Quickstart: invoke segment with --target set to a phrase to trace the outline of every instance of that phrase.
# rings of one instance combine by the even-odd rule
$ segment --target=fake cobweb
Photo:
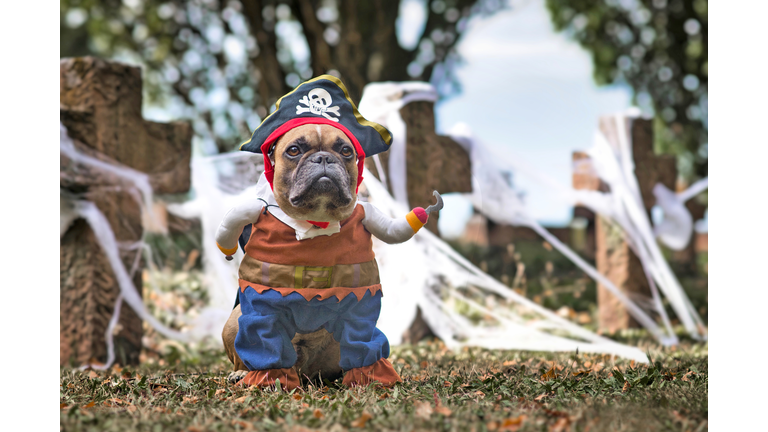
[[[662,255],[655,237],[675,246],[687,241],[693,226],[682,203],[706,187],[706,179],[680,195],[657,188],[655,196],[665,211],[665,222],[653,228],[641,206],[631,160],[612,151],[599,132],[590,154],[600,177],[609,183],[612,192],[575,191],[527,168],[520,158],[497,154],[474,138],[466,125],[456,125],[450,135],[471,154],[474,192],[468,196],[478,210],[495,222],[530,227],[588,274],[615,294],[633,316],[665,346],[677,343],[660,299],[664,295],[692,338],[706,339],[706,329]],[[617,343],[587,330],[519,294],[479,269],[425,228],[407,242],[392,246],[373,240],[384,292],[379,327],[395,346],[421,308],[423,318],[448,347],[456,349],[465,346],[536,351],[576,351],[609,354],[646,362],[646,355],[637,348]],[[192,156],[192,197],[183,203],[167,203],[167,211],[180,217],[200,220],[202,231],[203,284],[207,294],[207,305],[199,310],[182,312],[181,320],[188,323],[183,333],[169,327],[150,314],[131,281],[131,270],[125,268],[119,257],[120,248],[143,250],[150,263],[152,250],[143,241],[132,245],[118,244],[104,215],[91,203],[62,196],[61,235],[72,220],[80,216],[89,222],[110,262],[120,287],[114,315],[105,336],[108,351],[107,368],[114,360],[112,335],[122,304],[127,303],[142,319],[167,338],[187,342],[211,339],[219,343],[221,330],[230,313],[237,291],[237,269],[243,253],[239,249],[233,261],[227,262],[215,246],[214,234],[225,213],[242,199],[256,199],[263,184],[261,156],[243,152],[209,156]],[[551,187],[553,198],[584,205],[621,227],[628,242],[642,262],[654,293],[651,299],[630,298],[530,217],[518,194],[502,174],[511,168]],[[382,123],[392,131],[395,139],[390,150],[389,171],[384,173],[376,156],[377,171],[390,179],[392,194],[366,169],[360,195],[393,217],[402,217],[410,210],[406,204],[404,141],[405,127],[398,110],[408,102],[419,100],[436,101],[434,89],[426,83],[386,83],[367,86],[360,108],[365,118]],[[61,152],[76,161],[110,170],[137,191],[137,201],[149,215],[152,201],[163,200],[153,196],[146,175],[124,167],[113,166],[78,153],[61,125]],[[632,145],[624,142],[624,150]]]

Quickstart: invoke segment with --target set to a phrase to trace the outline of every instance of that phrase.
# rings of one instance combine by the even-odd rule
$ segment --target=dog
[[[296,127],[278,139],[270,157],[275,167],[273,186],[275,199],[282,210],[294,219],[324,222],[341,221],[352,215],[357,199],[357,169],[353,145],[343,132],[331,126],[314,124]],[[341,377],[343,372],[339,365],[339,344],[326,329],[321,329],[312,333],[296,335],[292,340],[298,359],[294,367],[299,376],[308,380],[327,379],[332,381]],[[241,308],[239,304],[233,310],[222,332],[222,337],[226,353],[235,368],[228,378],[231,383],[237,383],[249,371],[235,351],[234,343],[238,330],[238,320],[241,315]]]
[[[443,206],[416,207],[404,217],[390,218],[370,203],[358,201],[357,192],[362,180],[365,157],[388,150],[392,140],[390,132],[380,125],[367,120],[358,112],[341,80],[329,74],[305,81],[278,101],[276,108],[241,146],[241,150],[264,154],[264,180],[271,187],[259,189],[261,195],[230,210],[225,216],[216,233],[217,245],[229,260],[237,250],[238,238],[245,254],[240,265],[238,302],[224,328],[222,335],[226,353],[235,368],[228,380],[245,385],[274,386],[279,381],[285,389],[299,388],[301,379],[335,379],[343,376],[344,386],[366,385],[373,382],[390,387],[401,380],[388,359],[390,345],[385,335],[376,327],[381,305],[382,290],[372,242],[372,235],[387,243],[400,243],[413,237],[427,221],[429,213]]]

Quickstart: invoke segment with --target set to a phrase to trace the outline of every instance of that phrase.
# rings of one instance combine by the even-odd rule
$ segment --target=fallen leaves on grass
[[[541,376],[541,381],[546,381],[553,380],[558,377],[554,364],[553,367],[548,371]]]
[[[486,424],[486,426],[489,431],[517,431],[523,424],[526,418],[526,415],[519,415],[521,416],[508,418],[501,421],[493,421]]]
[[[364,428],[368,420],[372,419],[372,415],[367,412],[368,411],[363,411],[363,412],[360,417],[351,423],[351,427],[362,428]]]
[[[115,406],[126,405],[130,405],[130,403],[124,400],[117,398],[111,398],[105,401],[102,403],[106,406],[114,407]]]
[[[425,420],[428,420],[433,412],[431,404],[427,402],[417,402],[414,404],[415,410],[415,414],[416,416]]]
[[[234,419],[230,422],[232,426],[239,426],[241,429],[245,430],[249,430],[253,429],[253,424],[240,420]]]
[[[555,424],[550,427],[550,432],[562,432],[566,431],[569,427],[570,426],[570,422],[568,418],[566,417],[560,417],[556,422]]]
[[[318,418],[316,419],[321,419],[325,417],[323,413],[320,409],[315,409],[313,412],[313,417]]]

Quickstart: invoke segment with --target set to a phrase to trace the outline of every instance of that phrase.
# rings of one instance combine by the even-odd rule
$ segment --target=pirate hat
[[[266,117],[253,133],[250,139],[241,144],[240,150],[264,154],[265,174],[271,186],[274,173],[274,169],[268,155],[270,148],[281,136],[291,129],[306,124],[325,124],[338,128],[348,137],[355,147],[358,157],[358,186],[361,182],[365,157],[388,150],[392,140],[392,135],[386,128],[379,124],[365,119],[351,100],[343,83],[336,77],[329,75],[322,75],[302,83],[277,101],[275,111]]]

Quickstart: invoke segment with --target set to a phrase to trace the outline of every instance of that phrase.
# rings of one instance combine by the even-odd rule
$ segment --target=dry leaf
[[[500,423],[493,421],[486,423],[486,427],[488,431],[494,431],[498,429]]]
[[[137,408],[135,405],[127,405],[125,409],[129,412],[133,413],[134,412],[138,409]]]
[[[422,368],[426,368],[428,367],[428,363],[427,361],[424,361],[420,362],[420,367]]]
[[[249,430],[253,429],[253,425],[250,423],[240,420],[233,419],[231,422],[232,427],[233,426],[238,426],[242,429]]]
[[[560,417],[556,422],[550,429],[550,432],[564,432],[568,427],[570,423],[569,419],[566,417]]]
[[[541,380],[543,381],[547,381],[555,379],[557,376],[554,365],[549,371],[542,375]]]
[[[320,409],[315,409],[313,412],[313,417],[320,419],[324,418],[324,415]]]
[[[514,431],[518,430],[523,423],[526,417],[525,415],[521,415],[514,418],[508,418],[503,421],[500,426],[500,430],[509,431]]]
[[[364,428],[368,420],[370,420],[372,417],[368,412],[364,411],[359,418],[351,423],[351,427]]]
[[[226,389],[219,389],[215,391],[215,395],[217,395],[217,396],[222,394],[226,392]]]
[[[90,370],[88,376],[90,377],[88,378],[94,379],[99,377],[98,372],[97,374],[94,370]]]
[[[118,398],[112,398],[110,399],[106,400],[102,403],[105,405],[110,406],[124,405],[128,405],[129,403],[128,402]]]
[[[60,409],[63,409],[67,407],[69,405],[65,403],[61,403],[60,405]]]
[[[483,398],[485,397],[485,393],[483,393],[483,392],[479,390],[475,392],[474,395],[479,396],[477,397]]]
[[[504,366],[512,366],[517,364],[517,361],[513,360],[509,361],[505,361],[501,364]]]
[[[199,400],[200,399],[196,396],[192,396],[194,397],[183,397],[182,404],[187,403],[191,403],[193,404],[198,402]]]
[[[91,408],[96,405],[95,401],[93,401],[84,406],[81,408]]]
[[[247,396],[243,396],[234,400],[234,402],[239,403],[245,403]]]
[[[433,410],[437,413],[447,417],[451,415],[452,411],[448,408],[444,406],[440,405]]]
[[[377,398],[380,400],[382,400],[390,397],[390,394],[389,393],[385,393],[381,395]]]
[[[427,402],[417,402],[414,404],[415,410],[415,415],[420,418],[428,420],[433,412],[432,406]]]
[[[533,400],[539,402],[540,401],[548,395],[545,393],[543,394],[542,394],[538,396]]]
[[[302,399],[302,396],[299,394],[294,394],[293,397],[293,399],[298,401]]]
[[[625,381],[625,383],[622,389],[622,392],[627,392],[630,388],[631,387],[628,381]]]
[[[316,430],[317,429],[312,429],[299,425],[293,425],[291,428],[287,429],[287,432],[315,432]]]

